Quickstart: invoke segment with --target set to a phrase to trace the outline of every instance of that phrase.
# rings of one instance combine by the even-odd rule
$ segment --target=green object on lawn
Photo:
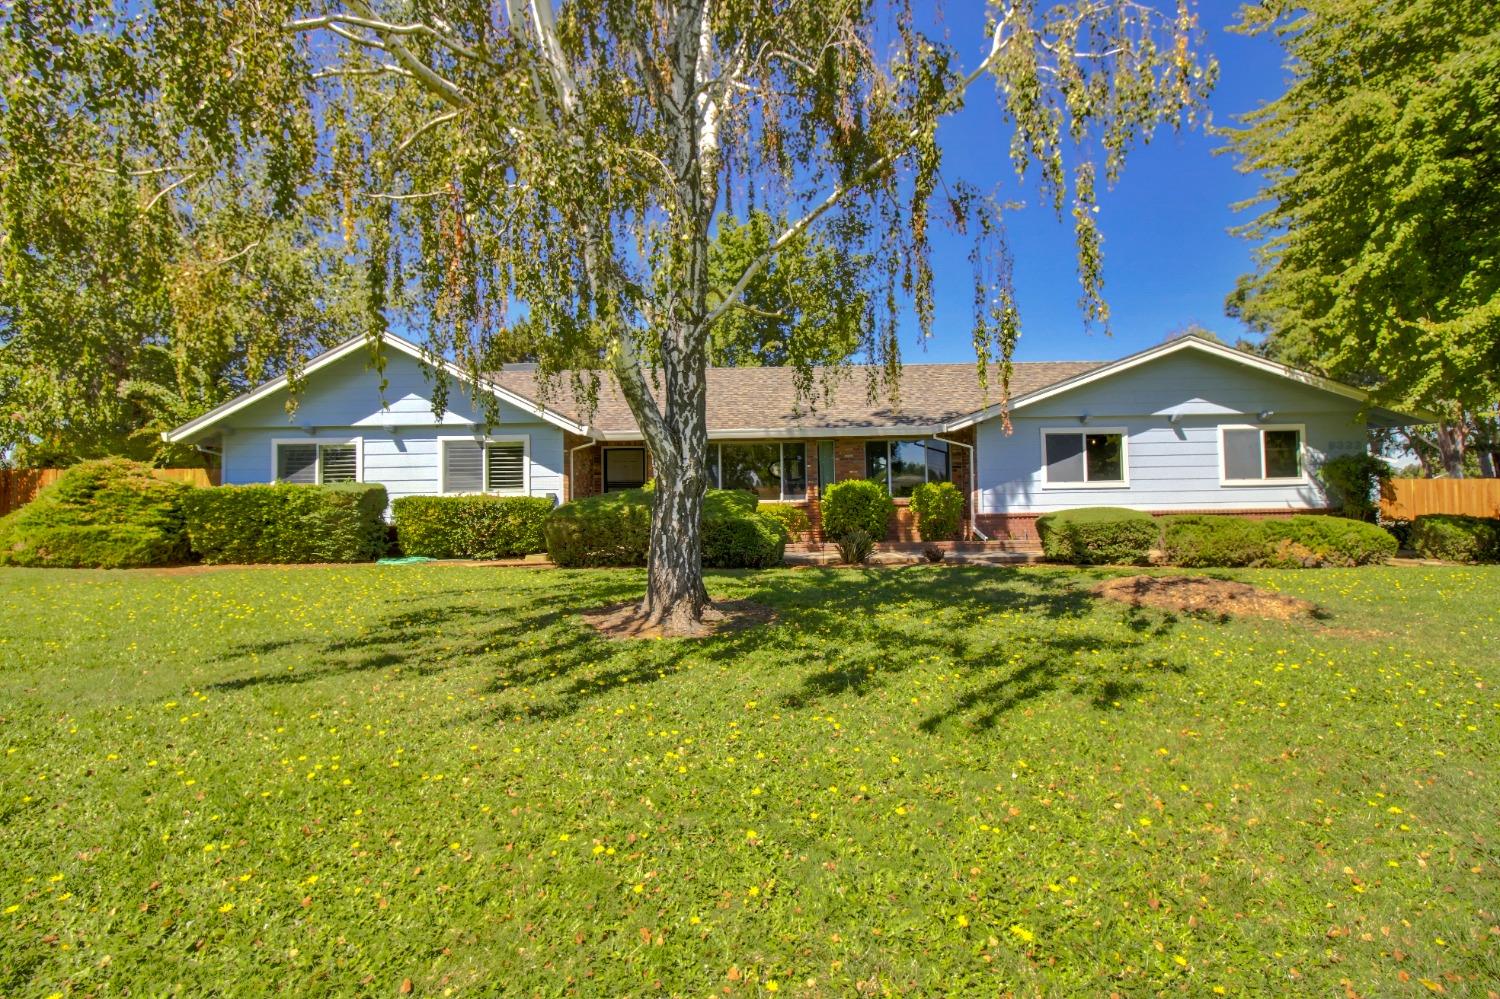
[[[432,562],[434,559],[423,556],[408,556],[404,557],[398,557],[382,558],[376,561],[378,565],[400,565]]]

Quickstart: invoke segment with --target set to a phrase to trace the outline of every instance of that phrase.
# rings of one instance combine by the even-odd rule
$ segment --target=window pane
[[[486,487],[489,491],[504,492],[521,492],[525,485],[525,446],[519,442],[508,443],[492,443],[487,446],[488,462]]]
[[[639,488],[644,484],[646,476],[645,448],[606,448],[604,452],[604,489],[608,491]]]
[[[909,497],[918,485],[926,481],[926,448],[923,441],[900,441],[891,443],[891,492],[894,497]]]
[[[317,466],[318,450],[317,445],[283,444],[277,446],[277,476],[278,481],[302,484],[315,484],[317,480]]]
[[[1049,483],[1085,481],[1083,434],[1057,433],[1045,435],[1045,459],[1047,471],[1046,479]]]
[[[325,483],[352,482],[356,481],[357,467],[356,447],[352,445],[325,445],[320,447],[322,469],[321,482]]]
[[[835,445],[833,441],[824,441],[819,443],[818,448],[819,476],[820,492],[826,492],[827,487],[833,484],[836,478]]]
[[[754,493],[762,499],[777,499],[781,498],[780,465],[781,458],[779,444],[724,444],[721,449],[721,472],[722,488],[744,490]],[[803,486],[805,490],[805,473]]]
[[[879,482],[883,486],[888,486],[888,442],[867,442],[865,447],[866,463],[866,471],[865,478]]]
[[[483,490],[483,448],[479,442],[455,440],[443,442],[444,469],[443,480],[444,491],[452,493],[476,493]]]
[[[1264,431],[1265,475],[1269,478],[1294,478],[1301,476],[1300,457],[1300,433],[1296,430]]]
[[[1261,445],[1261,431],[1254,429],[1232,429],[1223,431],[1225,478],[1232,480],[1253,479],[1263,479]]]
[[[1086,456],[1088,481],[1124,481],[1123,443],[1121,434],[1087,434],[1086,439]]]
[[[805,496],[807,491],[806,445],[799,443],[782,444],[782,475],[783,497],[788,498],[800,498]]]
[[[926,442],[927,448],[927,473],[928,481],[950,481],[950,465],[949,450],[947,442],[933,439]]]

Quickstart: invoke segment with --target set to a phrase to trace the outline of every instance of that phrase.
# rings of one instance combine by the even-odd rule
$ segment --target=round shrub
[[[1455,515],[1436,514],[1419,516],[1412,523],[1410,531],[1410,545],[1421,557],[1456,562],[1471,562],[1500,561],[1500,519]]]
[[[1261,522],[1261,529],[1269,547],[1263,564],[1276,567],[1357,566],[1382,563],[1396,553],[1396,540],[1390,533],[1376,525],[1336,516],[1318,515],[1303,515],[1282,519],[1268,519]]]
[[[838,539],[856,530],[864,531],[872,540],[886,537],[888,523],[894,515],[895,504],[885,487],[879,483],[867,480],[847,480],[830,486],[822,498],[822,516],[824,536],[833,539]]]
[[[1222,515],[1176,515],[1162,518],[1162,546],[1166,561],[1173,565],[1194,568],[1252,566],[1265,559],[1269,551],[1267,539],[1260,523],[1241,517]]]
[[[640,489],[618,491],[579,499],[560,505],[549,514],[542,525],[548,558],[561,567],[639,566],[645,564],[648,551],[652,501],[650,492]]]
[[[182,500],[196,488],[155,478],[147,465],[123,459],[105,459],[81,463],[68,469],[55,483],[41,490],[31,502],[0,520],[0,564],[25,566],[118,568],[172,564],[188,559]]]
[[[545,518],[543,529],[548,555],[558,565],[568,567],[640,566],[647,564],[653,498],[647,489],[619,491],[575,500],[557,507]],[[703,563],[707,568],[760,567],[781,564],[787,537],[779,522],[756,511],[757,496],[740,490],[709,490],[704,500],[702,528]]]
[[[729,515],[704,515],[702,527],[702,565],[713,568],[765,568],[782,565],[788,535],[781,521],[761,512],[742,513],[737,511]]]
[[[964,504],[964,494],[951,481],[925,482],[915,488],[909,505],[915,515],[920,538],[924,541],[936,541],[953,540],[959,532],[962,523]]]
[[[398,541],[405,555],[435,558],[459,558],[492,559],[527,555],[544,551],[543,525],[553,509],[553,502],[545,497],[476,495],[472,496],[409,496],[396,499],[392,507]]]
[[[777,520],[785,530],[790,540],[802,539],[811,529],[811,520],[806,510],[800,506],[783,503],[779,504],[768,504],[757,508],[759,513]]]
[[[1084,565],[1101,564],[1122,565],[1143,564],[1160,539],[1160,528],[1148,513],[1123,508],[1095,507],[1060,511],[1039,517],[1036,525],[1046,557],[1050,560]]]
[[[311,485],[281,483],[228,486],[194,490],[183,499],[191,549],[209,564],[279,564],[372,561],[385,552],[387,530],[384,515],[387,504],[387,490],[380,484],[350,483]]]

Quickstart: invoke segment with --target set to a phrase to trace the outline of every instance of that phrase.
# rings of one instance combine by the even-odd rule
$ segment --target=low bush
[[[962,525],[964,504],[964,494],[951,481],[925,482],[914,489],[910,504],[911,509],[915,517],[920,538],[924,541],[942,541],[955,539]]]
[[[758,507],[758,512],[778,521],[786,531],[789,540],[801,540],[811,529],[811,520],[806,510],[799,506],[787,504],[768,504]]]
[[[572,501],[556,508],[544,521],[543,530],[549,558],[562,567],[645,566],[649,547],[652,497],[649,491],[642,489],[613,492]],[[788,535],[779,522],[758,512],[755,494],[737,490],[709,490],[703,504],[703,565],[716,568],[761,567],[781,564]]]
[[[788,535],[782,520],[754,510],[748,512],[734,511],[726,515],[710,515],[705,511],[702,528],[702,562],[706,568],[769,568],[783,564]]]
[[[444,559],[449,558],[493,559],[527,555],[544,551],[543,524],[553,509],[553,502],[547,498],[523,496],[476,496],[409,496],[396,499],[392,506],[398,541],[405,555]]]
[[[867,532],[859,529],[854,529],[837,538],[836,545],[842,562],[849,565],[860,565],[866,563],[873,553],[875,545],[874,541]]]
[[[1397,552],[1396,539],[1377,525],[1342,517],[1322,515],[1303,515],[1282,519],[1266,519],[1259,525],[1269,547],[1262,564],[1277,567],[1356,566],[1382,563]]]
[[[1193,568],[1248,566],[1260,563],[1269,554],[1269,545],[1261,523],[1241,517],[1221,515],[1177,515],[1161,518],[1162,546],[1166,561],[1172,565]]]
[[[848,480],[831,485],[823,496],[821,509],[824,535],[835,540],[855,530],[864,531],[872,540],[886,537],[888,525],[894,514],[895,504],[886,488],[879,483],[867,480]]]
[[[215,487],[190,491],[184,501],[189,543],[207,564],[275,564],[370,561],[384,554],[387,532],[383,514],[388,503],[386,489],[379,484],[345,483],[326,485],[276,484]]]
[[[37,493],[30,503],[0,519],[0,564],[22,566],[115,568],[162,565],[185,561],[189,552],[184,527],[183,500],[195,487],[154,478],[148,465],[122,459],[106,459],[81,463],[68,469],[56,482]]]
[[[1095,507],[1060,511],[1039,517],[1036,525],[1046,557],[1050,560],[1078,564],[1143,564],[1159,541],[1160,528],[1148,513],[1121,508]]]
[[[1457,562],[1481,562],[1500,561],[1500,519],[1455,515],[1436,514],[1419,516],[1412,523],[1410,534],[1411,547],[1422,557]]]

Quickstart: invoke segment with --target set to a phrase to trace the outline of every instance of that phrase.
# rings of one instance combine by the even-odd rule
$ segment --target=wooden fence
[[[0,517],[28,503],[40,489],[53,483],[64,473],[65,469],[0,469]],[[164,468],[152,470],[155,477],[200,486],[216,485],[214,474],[203,468]]]
[[[1444,513],[1488,517],[1500,517],[1500,479],[1491,478],[1445,479],[1393,479],[1382,489],[1381,512],[1383,519],[1410,520],[1424,514]]]

